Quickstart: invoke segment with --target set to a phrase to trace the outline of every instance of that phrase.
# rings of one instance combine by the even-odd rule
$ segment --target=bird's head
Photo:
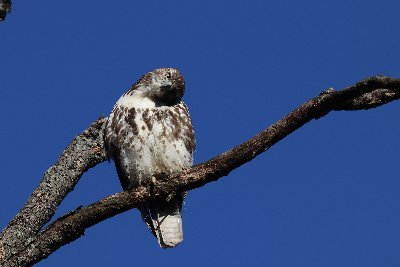
[[[142,97],[146,97],[158,103],[169,105],[173,105],[179,103],[184,94],[185,88],[185,82],[183,77],[180,72],[176,69],[172,68],[161,68],[147,73],[138,80],[127,93],[132,95],[136,94],[140,94]]]

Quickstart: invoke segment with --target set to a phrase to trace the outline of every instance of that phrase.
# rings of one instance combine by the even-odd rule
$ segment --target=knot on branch
[[[320,118],[325,116],[331,111],[329,107],[328,103],[332,102],[332,97],[331,97],[336,91],[331,87],[319,93],[319,96],[311,100],[312,102],[312,108],[311,112],[316,120],[320,119]]]
[[[334,88],[331,87],[323,91],[319,94],[319,96],[331,94],[335,92]]]

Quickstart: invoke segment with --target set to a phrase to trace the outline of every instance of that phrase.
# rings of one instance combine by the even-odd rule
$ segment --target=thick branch
[[[204,163],[195,166],[171,177],[158,175],[155,183],[140,187],[129,192],[119,193],[68,214],[60,218],[35,237],[20,253],[9,258],[4,262],[4,266],[28,266],[46,257],[63,245],[73,241],[83,235],[85,229],[103,220],[137,206],[152,198],[166,197],[178,191],[186,191],[200,187],[207,183],[214,181],[229,174],[234,169],[250,161],[258,155],[265,151],[285,137],[313,119],[318,119],[334,110],[356,110],[373,108],[390,102],[399,99],[400,93],[400,79],[384,77],[372,77],[340,91],[328,90],[322,93],[317,97],[305,103],[248,141]],[[99,131],[102,127],[96,127]],[[100,157],[100,162],[104,158]]]
[[[61,202],[74,187],[84,172],[96,165],[105,160],[105,155],[103,147],[103,127],[105,120],[102,116],[96,121],[86,130],[75,138],[72,142],[63,152],[54,166],[53,166],[46,171],[42,180],[25,205],[2,232],[0,235],[0,261],[16,253],[20,247],[29,242],[52,217]]]

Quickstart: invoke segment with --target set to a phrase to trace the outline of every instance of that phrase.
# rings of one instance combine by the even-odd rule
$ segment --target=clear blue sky
[[[196,163],[200,163],[246,140],[302,103],[329,87],[340,89],[368,76],[378,74],[400,77],[399,1],[211,1],[172,0],[168,1],[44,1],[14,1],[13,11],[0,26],[0,76],[1,150],[0,227],[4,226],[16,214],[40,180],[45,170],[54,163],[67,144],[101,114],[108,114],[118,97],[144,73],[159,67],[175,67],[181,70],[187,81],[187,92],[184,99],[190,108],[197,137]],[[395,102],[375,110],[333,113],[300,129],[264,154],[221,180],[189,193],[184,210],[184,243],[174,250],[161,250],[134,209],[89,229],[83,238],[62,248],[37,266],[273,266],[400,266],[400,187],[399,170],[400,102]],[[58,209],[57,216],[121,190],[113,164],[103,163],[85,174],[75,189]]]

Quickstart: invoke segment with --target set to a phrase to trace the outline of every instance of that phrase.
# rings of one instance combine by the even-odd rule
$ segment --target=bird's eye
[[[169,79],[171,79],[171,73],[167,73],[166,77]]]

